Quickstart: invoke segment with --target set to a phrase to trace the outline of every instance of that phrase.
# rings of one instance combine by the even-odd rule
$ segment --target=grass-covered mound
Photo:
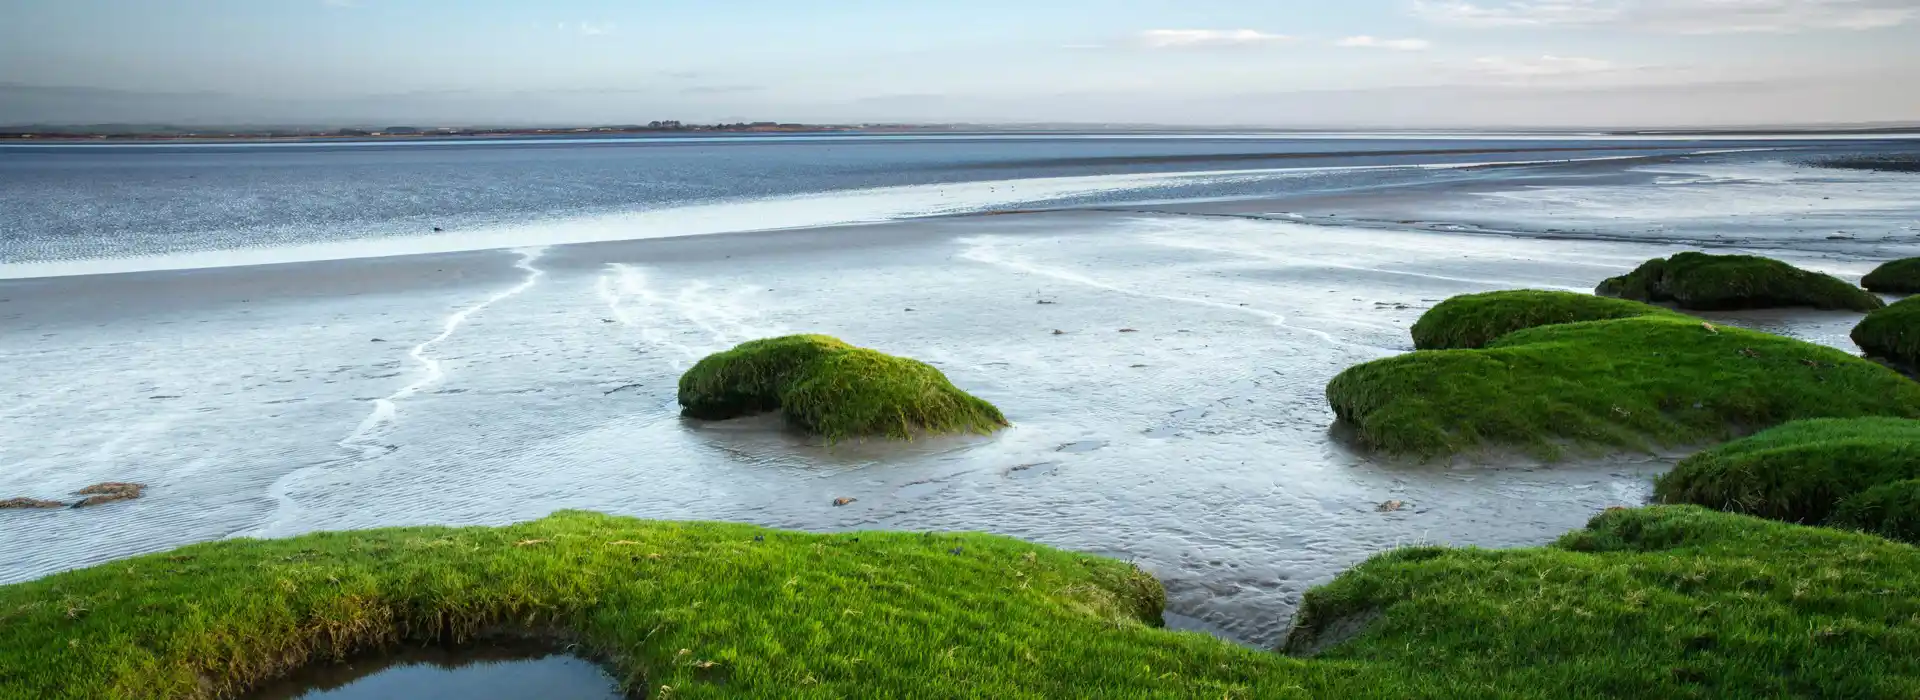
[[[854,348],[838,339],[822,335],[794,335],[745,342],[729,350],[707,356],[681,376],[677,397],[687,417],[711,420],[722,420],[779,409],[781,392],[813,361]]]
[[[574,512],[503,528],[405,528],[207,543],[0,588],[0,699],[229,697],[296,667],[397,644],[457,641],[485,633],[545,635],[599,659],[638,696],[685,698],[995,697],[1253,698],[1912,697],[1920,687],[1920,549],[1842,531],[1804,528],[1690,508],[1611,512],[1552,548],[1497,551],[1422,548],[1381,555],[1309,595],[1295,642],[1321,651],[1305,660],[1235,646],[1204,635],[1156,629],[1163,597],[1157,581],[1127,564],[992,536],[909,533],[800,534],[727,524],[651,522]]]
[[[678,396],[685,416],[719,421],[778,409],[790,423],[806,431],[833,439],[873,436],[908,438],[917,433],[993,432],[1009,424],[997,408],[954,387],[940,371],[923,363],[852,346],[825,335],[799,335],[751,341],[703,359],[681,377]]]
[[[1713,255],[1685,251],[1665,259],[1652,259],[1627,275],[1606,280],[1595,290],[1598,295],[1647,302],[1671,302],[1686,309],[1713,310],[1807,306],[1822,309],[1871,311],[1885,306],[1877,296],[1829,275],[1803,270],[1773,259],[1740,255]]]
[[[1088,638],[1157,621],[1163,598],[1157,581],[1126,564],[991,536],[908,533],[799,534],[728,524],[651,522],[569,511],[530,523],[500,528],[409,528],[318,534],[283,540],[226,540],[126,560],[0,589],[0,698],[176,698],[226,696],[295,667],[399,643],[462,640],[494,628],[548,635],[603,659],[635,689],[672,686],[671,697],[870,697],[883,690],[966,686],[991,697],[1008,687],[1067,694],[1070,681],[1137,676],[1136,669],[1094,661],[1115,643]],[[1150,652],[1135,661],[1160,661]]]
[[[1920,549],[1874,537],[1823,528],[1808,528],[1684,506],[1609,512],[1548,548],[1505,551],[1417,547],[1379,556],[1307,595],[1289,647],[1304,650],[1351,633],[1356,622],[1372,619],[1355,638],[1316,657],[1371,668],[1402,666],[1422,669],[1437,677],[1500,677],[1510,684],[1486,695],[1585,698],[1910,698],[1920,694]]]
[[[1412,326],[1411,333],[1417,350],[1476,349],[1511,332],[1539,326],[1673,313],[1665,309],[1633,301],[1559,291],[1509,290],[1452,297],[1430,309]]]
[[[1862,283],[1865,289],[1875,292],[1893,294],[1920,294],[1920,258],[1906,258],[1885,263],[1864,277]]]
[[[1915,296],[1898,302],[1868,315],[1851,333],[1851,338],[1870,356],[1883,358],[1899,364],[1920,369],[1920,296]]]
[[[1756,516],[1812,525],[1827,524],[1841,504],[1875,487],[1892,482],[1920,478],[1920,421],[1880,418],[1800,420],[1698,453],[1685,459],[1656,483],[1656,497],[1666,503],[1688,503]]]
[[[1887,368],[1831,348],[1750,330],[1709,325],[1677,314],[1537,327],[1505,335],[1479,350],[1422,351],[1354,366],[1330,381],[1326,396],[1339,419],[1353,426],[1360,441],[1374,450],[1425,457],[1443,456],[1485,447],[1518,447],[1545,457],[1557,457],[1564,446],[1638,448],[1706,442],[1803,418],[1874,416],[1920,417],[1920,385]]]
[[[1862,492],[1842,502],[1828,523],[1835,527],[1858,530],[1912,543],[1920,544],[1920,479],[1910,479],[1882,484]]]

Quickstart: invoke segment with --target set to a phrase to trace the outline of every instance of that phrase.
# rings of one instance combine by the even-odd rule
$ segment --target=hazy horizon
[[[845,2],[807,6],[748,0],[723,8],[568,0],[545,3],[435,0],[189,0],[161,5],[130,0],[74,0],[59,4],[3,0],[8,21],[0,30],[0,124],[355,125],[552,125],[764,121],[817,123],[1132,124],[1298,128],[1666,128],[1917,123],[1920,111],[1920,7],[1908,0],[1362,0],[1334,6],[1295,0],[1259,4],[1225,0],[1147,1],[1114,8],[1091,0],[1068,0],[1039,7],[997,0],[900,6]]]

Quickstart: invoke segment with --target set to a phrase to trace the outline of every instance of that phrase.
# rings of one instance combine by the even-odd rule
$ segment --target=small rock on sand
[[[0,509],[46,509],[66,507],[66,503],[29,498],[11,498],[0,501]]]
[[[124,482],[106,482],[82,488],[74,494],[88,497],[72,505],[76,508],[97,505],[111,502],[138,498],[143,494],[145,486],[141,484]]]

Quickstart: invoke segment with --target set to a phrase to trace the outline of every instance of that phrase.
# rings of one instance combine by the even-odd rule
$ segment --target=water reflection
[[[411,700],[622,700],[618,683],[597,664],[574,655],[555,652],[551,647],[525,644],[490,644],[458,647],[410,647],[346,663],[321,665],[303,669],[250,695],[250,700],[367,700],[405,698]]]

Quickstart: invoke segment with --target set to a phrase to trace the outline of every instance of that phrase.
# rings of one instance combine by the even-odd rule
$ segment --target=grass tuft
[[[1839,505],[1829,523],[1835,527],[1861,531],[1920,545],[1920,479],[1909,479],[1881,484],[1849,498]]]
[[[542,635],[602,660],[636,697],[711,698],[969,697],[1282,698],[1915,697],[1920,685],[1920,548],[1839,530],[1801,527],[1685,506],[1609,512],[1551,547],[1500,551],[1427,547],[1383,553],[1308,594],[1288,648],[1319,651],[1311,660],[1243,648],[1200,634],[1157,629],[1164,597],[1154,578],[1127,564],[983,534],[873,533],[803,534],[730,524],[653,522],[572,511],[508,527],[418,527],[315,534],[280,540],[225,539],[0,587],[0,700],[231,697],[305,664],[332,661],[401,644],[463,642],[489,633]]]
[[[1872,311],[1886,306],[1877,296],[1829,275],[1803,270],[1779,261],[1756,256],[1707,254],[1685,251],[1666,259],[1652,259],[1627,275],[1606,280],[1595,290],[1598,295],[1647,302],[1671,302],[1685,309],[1718,310],[1804,306],[1825,309]]]
[[[1477,349],[1508,333],[1538,326],[1673,313],[1665,309],[1632,301],[1559,291],[1509,290],[1452,297],[1430,309],[1412,326],[1411,333],[1417,350]]]
[[[953,386],[938,369],[917,361],[852,346],[828,336],[798,335],[752,341],[704,359],[682,376],[678,393],[684,416],[717,421],[779,409],[794,427],[834,440],[875,436],[908,439],[918,433],[991,433],[1009,424],[996,407]]]
[[[1920,478],[1920,421],[1883,418],[1861,418],[1797,421],[1692,455],[1656,482],[1655,497],[1662,502],[1694,504],[1732,512],[1809,525],[1837,524],[1837,512],[1870,490],[1888,483]],[[1875,531],[1867,525],[1885,520],[1897,528],[1904,518],[1920,517],[1920,512],[1888,513],[1886,509],[1901,503],[1896,492],[1851,505],[1849,526]]]
[[[1878,267],[1863,278],[1863,287],[1869,291],[1892,294],[1920,294],[1920,258],[1907,258],[1888,262]]]
[[[1851,337],[1869,356],[1882,358],[1906,367],[1920,370],[1920,297],[1916,295],[1869,314],[1851,333]]]
[[[1484,447],[1518,447],[1547,458],[1559,457],[1564,447],[1637,449],[1713,441],[1803,418],[1875,416],[1920,417],[1920,386],[1891,370],[1831,348],[1745,329],[1716,327],[1676,314],[1536,327],[1507,334],[1480,350],[1421,351],[1354,366],[1331,380],[1326,393],[1337,418],[1354,426],[1361,443],[1380,451],[1424,457],[1441,457]]]

